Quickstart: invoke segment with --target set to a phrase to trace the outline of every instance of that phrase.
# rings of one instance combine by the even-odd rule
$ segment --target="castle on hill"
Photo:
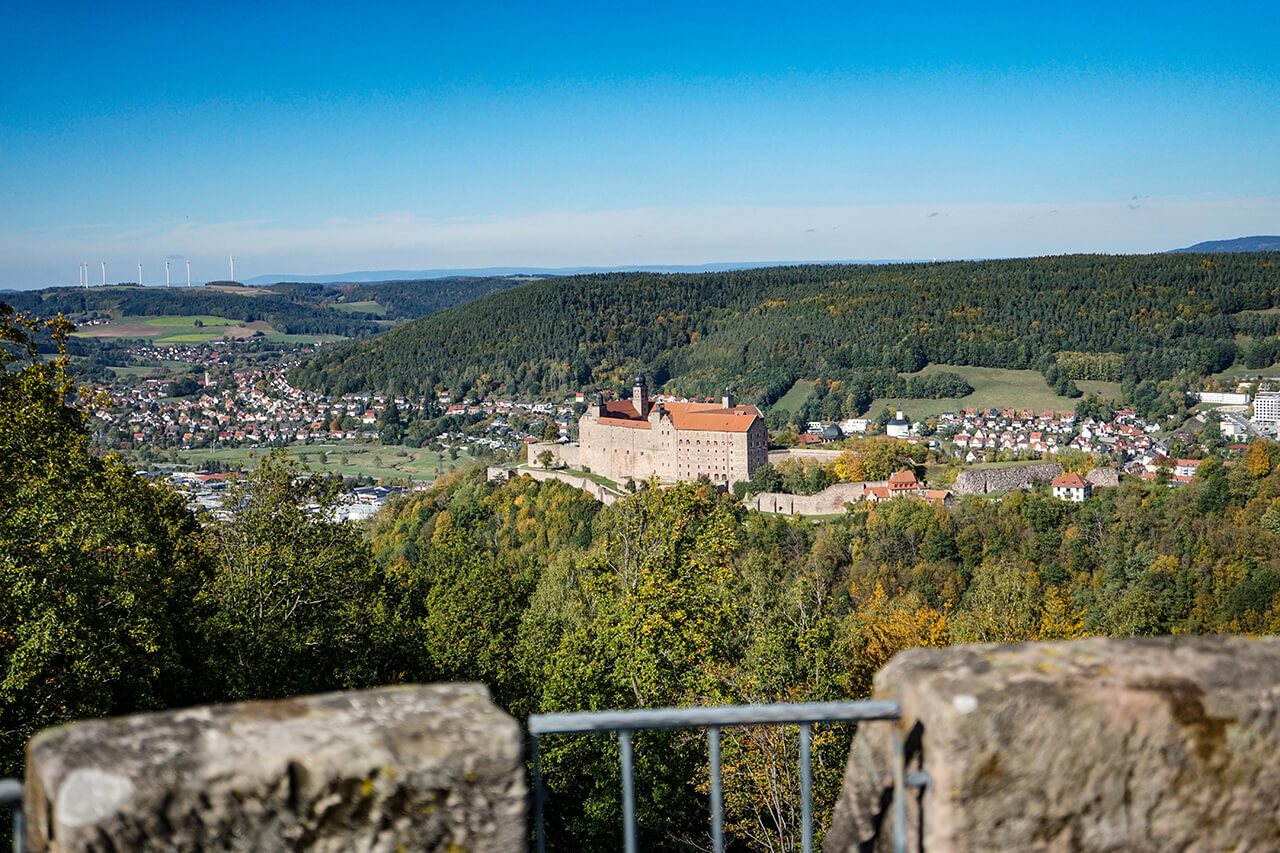
[[[655,475],[664,482],[694,480],[704,475],[713,483],[727,487],[738,480],[747,480],[768,458],[768,434],[762,414],[755,406],[738,405],[727,392],[719,405],[711,403],[651,401],[644,376],[635,379],[631,399],[605,402],[598,393],[579,422],[579,443],[575,461],[562,452],[563,460],[622,483],[628,479],[643,480]]]

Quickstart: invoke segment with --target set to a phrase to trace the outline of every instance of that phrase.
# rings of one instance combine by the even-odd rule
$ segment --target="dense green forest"
[[[39,359],[31,340],[40,332],[63,340],[67,329],[7,320],[0,330],[0,690],[0,774],[20,774],[23,743],[35,730],[71,719],[182,705],[410,681],[479,680],[519,720],[536,711],[865,697],[876,669],[906,646],[1110,635],[1280,631],[1280,445],[1257,439],[1233,466],[1206,459],[1191,483],[1180,488],[1128,479],[1081,504],[1063,503],[1044,491],[963,499],[952,509],[904,498],[863,507],[820,523],[754,513],[705,483],[646,489],[608,508],[560,482],[486,482],[482,470],[464,471],[385,509],[366,536],[353,525],[331,521],[332,486],[274,454],[229,494],[232,518],[196,517],[168,486],[146,482],[117,460],[89,454],[83,415],[64,402],[74,392],[61,359]],[[798,775],[787,733],[743,729],[725,733],[725,799],[733,850],[795,850],[798,843]],[[542,760],[551,795],[548,829],[554,850],[616,848],[620,812],[616,739],[548,738]],[[680,850],[706,832],[705,742],[676,733],[636,737],[641,842],[645,849]],[[851,732],[819,726],[815,739],[816,814],[824,822],[835,800]]]
[[[406,393],[446,389],[458,396],[491,394],[558,395],[590,387],[623,387],[635,373],[647,373],[653,386],[674,393],[712,395],[731,385],[743,398],[771,404],[798,379],[827,379],[863,386],[934,363],[1042,370],[1069,395],[1073,379],[1164,381],[1182,373],[1207,376],[1242,360],[1255,363],[1267,359],[1280,321],[1280,268],[1276,252],[1226,255],[1068,256],[988,261],[850,266],[797,266],[702,274],[615,274],[578,276],[527,285],[425,318],[378,337],[322,353],[295,371],[295,383],[330,392],[365,390]]]

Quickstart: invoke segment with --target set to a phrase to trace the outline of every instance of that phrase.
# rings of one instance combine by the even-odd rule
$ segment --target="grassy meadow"
[[[975,390],[965,397],[932,399],[898,398],[876,398],[868,409],[868,414],[873,417],[886,407],[893,411],[901,410],[912,420],[935,416],[947,411],[960,411],[966,409],[1008,408],[1063,411],[1075,409],[1076,400],[1057,396],[1047,385],[1042,375],[1035,371],[931,364],[918,373],[903,376],[924,376],[941,372],[950,372],[961,375]],[[792,412],[799,410],[814,383],[807,380],[799,380],[774,405]],[[1077,386],[1086,394],[1099,393],[1105,398],[1119,400],[1121,396],[1121,383],[1092,381],[1076,381]]]
[[[1064,411],[1074,409],[1077,400],[1058,396],[1048,387],[1042,375],[1035,371],[966,366],[930,365],[915,376],[941,372],[953,372],[965,379],[975,390],[965,397],[922,400],[899,398],[875,399],[868,411],[873,416],[886,406],[892,411],[901,410],[912,420],[935,416],[943,412],[967,409],[1006,408]],[[1085,394],[1098,393],[1106,398],[1119,400],[1121,396],[1120,383],[1081,380],[1075,383]]]
[[[348,477],[368,476],[376,480],[430,480],[459,468],[471,460],[471,456],[460,452],[457,459],[451,459],[448,450],[437,451],[396,446],[329,444],[293,445],[286,448],[287,452],[313,470],[339,474]],[[180,461],[198,469],[206,467],[210,460],[218,460],[221,464],[245,468],[255,467],[271,450],[265,448],[219,448],[179,451]]]

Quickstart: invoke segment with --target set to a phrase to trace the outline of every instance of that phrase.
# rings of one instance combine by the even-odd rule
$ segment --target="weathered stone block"
[[[389,851],[519,851],[527,847],[526,790],[522,735],[517,723],[493,705],[485,687],[466,683],[385,688],[80,722],[40,732],[28,745],[26,799],[29,850],[38,851]]]
[[[1122,640],[1098,638],[1070,642],[909,650],[898,654],[875,678],[875,697],[903,703],[901,729],[908,738],[908,770],[924,766],[932,785],[908,792],[908,848],[932,851],[1047,851],[1280,850],[1280,638],[1186,637]],[[889,850],[890,725],[864,724],[851,751],[842,793],[824,849],[828,851]]]

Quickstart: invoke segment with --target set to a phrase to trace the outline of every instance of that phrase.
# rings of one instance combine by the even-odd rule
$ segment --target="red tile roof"
[[[762,416],[756,406],[740,405],[726,409],[720,403],[670,402],[663,405],[676,430],[735,432],[746,432],[754,421]],[[630,399],[604,403],[599,421],[605,425],[649,429],[649,420],[640,418]]]

